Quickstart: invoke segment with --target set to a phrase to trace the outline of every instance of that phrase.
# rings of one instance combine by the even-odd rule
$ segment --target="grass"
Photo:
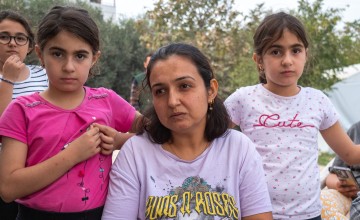
[[[335,156],[335,154],[333,153],[323,152],[321,152],[319,153],[318,164],[322,166],[326,166]]]

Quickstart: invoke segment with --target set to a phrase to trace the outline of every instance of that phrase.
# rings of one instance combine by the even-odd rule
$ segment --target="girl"
[[[36,52],[49,77],[49,87],[45,91],[27,96],[23,96],[13,101],[0,119],[0,133],[3,143],[3,148],[0,157],[0,195],[6,201],[16,200],[20,203],[18,219],[100,219],[107,192],[109,170],[111,166],[111,153],[115,146],[120,146],[122,141],[126,139],[127,135],[116,132],[105,125],[113,127],[118,131],[125,132],[135,129],[135,122],[139,115],[132,106],[114,92],[104,88],[93,89],[84,86],[92,67],[97,61],[100,55],[99,46],[99,32],[97,26],[86,11],[79,8],[55,6],[44,17],[38,27]]]
[[[148,66],[146,75],[147,85],[151,91],[153,103],[149,111],[144,114],[150,121],[145,128],[147,132],[142,135],[136,136],[128,141],[119,153],[111,172],[111,181],[104,212],[103,219],[225,219],[272,220],[271,206],[265,180],[260,157],[253,144],[245,135],[233,130],[228,130],[229,117],[223,104],[217,95],[218,86],[208,59],[195,47],[185,44],[171,44],[158,50],[152,57]]]
[[[47,88],[48,84],[47,76],[45,72],[41,67],[33,65],[26,66],[23,62],[27,55],[33,51],[35,42],[34,41],[34,35],[27,21],[19,14],[13,11],[5,10],[0,12],[0,115],[1,115],[10,102],[18,96],[25,95],[45,90]]]
[[[26,65],[23,63],[26,56],[32,52],[34,48],[34,35],[29,24],[24,17],[14,11],[8,10],[0,11],[0,116],[11,101],[17,97],[35,92],[42,91],[46,89],[48,85],[48,80],[45,70],[39,66],[33,65]],[[17,213],[17,205],[15,202],[9,203],[4,203],[2,199],[0,199],[0,219],[5,220],[15,220]]]
[[[343,159],[350,164],[360,163],[360,148],[357,148],[342,129],[338,121],[338,115],[329,100],[321,91],[312,88],[300,87],[297,83],[303,72],[308,55],[308,40],[302,23],[293,16],[280,12],[266,17],[259,26],[254,35],[254,51],[253,59],[256,63],[260,76],[261,84],[240,88],[227,98],[225,104],[231,117],[234,126],[238,125],[244,134],[248,135],[255,144],[263,160],[263,164],[273,207],[274,219],[321,219],[321,213],[319,171],[317,166],[318,150],[317,140],[319,131],[332,149]]]

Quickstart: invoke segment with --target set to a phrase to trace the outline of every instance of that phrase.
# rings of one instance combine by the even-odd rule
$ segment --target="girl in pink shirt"
[[[49,87],[45,91],[16,99],[9,106],[0,120],[0,133],[3,145],[0,157],[0,194],[3,199],[8,202],[15,200],[20,204],[17,219],[100,219],[108,187],[108,176],[111,165],[111,154],[114,148],[119,146],[131,135],[118,133],[114,129],[121,132],[136,131],[135,125],[136,119],[141,116],[133,107],[113,91],[103,88],[89,88],[84,86],[93,66],[100,57],[99,44],[99,32],[95,23],[85,10],[72,7],[65,7],[55,6],[50,11],[41,21],[38,28],[36,52],[48,75],[49,81]]]

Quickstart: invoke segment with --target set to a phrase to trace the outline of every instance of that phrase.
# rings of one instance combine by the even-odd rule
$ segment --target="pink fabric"
[[[122,98],[113,91],[103,88],[94,89],[85,87],[86,95],[81,105],[72,110],[65,110],[53,105],[45,100],[37,93],[27,96],[20,97],[12,102],[7,110],[0,119],[0,135],[10,137],[18,140],[28,145],[28,157],[26,161],[26,166],[31,166],[46,160],[61,151],[66,144],[71,142],[78,137],[94,122],[110,126],[121,132],[126,132],[130,129],[135,116],[135,109]],[[106,156],[99,154],[75,166],[55,182],[43,189],[26,197],[17,200],[17,202],[32,208],[50,211],[63,212],[76,212],[91,209],[104,205],[107,192],[109,177],[108,175],[111,167],[111,156]]]

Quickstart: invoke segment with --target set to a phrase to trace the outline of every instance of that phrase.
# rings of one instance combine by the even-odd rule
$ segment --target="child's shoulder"
[[[39,105],[40,104],[44,103],[44,100],[40,97],[39,92],[37,92],[27,95],[19,96],[12,101],[12,104],[15,105],[19,105],[25,107],[34,107]]]
[[[91,87],[86,87],[85,85],[85,89],[89,97],[104,97],[111,96],[116,94],[116,92],[110,89],[102,87],[95,88]]]
[[[311,87],[301,87],[301,89],[303,93],[308,95],[311,96],[326,96],[325,93],[318,89]]]

